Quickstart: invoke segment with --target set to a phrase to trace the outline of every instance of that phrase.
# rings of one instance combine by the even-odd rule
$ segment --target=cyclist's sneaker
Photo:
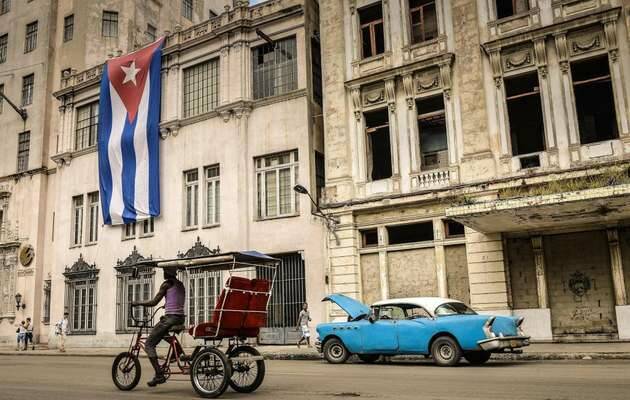
[[[150,387],[154,387],[158,385],[166,382],[166,379],[164,375],[159,375],[161,376],[155,376],[151,381],[147,382],[147,385]]]

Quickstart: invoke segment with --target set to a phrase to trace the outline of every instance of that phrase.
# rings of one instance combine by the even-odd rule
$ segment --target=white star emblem
[[[136,68],[135,63],[133,60],[129,67],[121,66],[121,68],[125,74],[125,75],[124,79],[122,83],[125,84],[128,82],[132,82],[133,84],[137,86],[136,80],[136,76],[140,71],[142,69]]]

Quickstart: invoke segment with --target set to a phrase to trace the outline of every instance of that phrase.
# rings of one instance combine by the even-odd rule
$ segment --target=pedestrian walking
[[[26,320],[26,326],[25,324],[26,331],[25,335],[24,350],[28,349],[29,342],[31,343],[32,349],[33,350],[34,350],[33,337],[33,325],[30,317],[29,316]]]
[[[65,312],[62,320],[57,323],[55,328],[55,332],[59,337],[59,352],[66,352],[65,345],[66,337],[69,331],[68,326],[68,317],[69,313]]]
[[[26,330],[25,321],[21,321],[21,322],[17,329],[18,339],[17,338],[18,345],[17,351],[23,350],[25,350],[24,344],[26,335]]]
[[[298,349],[304,340],[307,342],[307,347],[311,347],[310,341],[310,337],[309,322],[311,321],[310,314],[308,310],[308,304],[305,302],[302,309],[299,314],[297,322],[296,330],[301,331],[301,336],[297,344]]]

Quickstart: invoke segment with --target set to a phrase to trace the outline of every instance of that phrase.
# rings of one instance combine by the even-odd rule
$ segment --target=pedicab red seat
[[[228,280],[218,299],[211,321],[199,324],[190,328],[189,333],[196,338],[205,338],[220,339],[228,337],[258,337],[259,329],[266,324],[266,308],[270,284],[268,280],[256,279],[251,280],[242,277],[232,276]]]

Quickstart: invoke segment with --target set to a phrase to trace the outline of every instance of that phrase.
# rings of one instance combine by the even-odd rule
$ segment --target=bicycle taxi
[[[267,309],[272,291],[279,260],[257,252],[239,252],[192,258],[164,260],[143,260],[134,265],[134,272],[141,268],[157,268],[176,267],[180,270],[224,271],[220,274],[227,276],[224,287],[217,299],[211,320],[188,327],[188,333],[198,342],[190,356],[185,354],[177,335],[186,330],[186,325],[174,326],[164,338],[168,345],[166,357],[160,365],[167,380],[173,375],[189,375],[193,387],[199,396],[206,398],[217,398],[230,386],[233,390],[243,393],[252,393],[262,384],[265,374],[264,358],[248,342],[257,337],[261,328],[265,326],[267,318]],[[112,379],[119,390],[131,390],[138,384],[141,374],[140,355],[156,314],[162,307],[152,310],[143,309],[139,312],[130,306],[129,318],[138,329],[132,338],[129,350],[118,355],[112,364]]]

